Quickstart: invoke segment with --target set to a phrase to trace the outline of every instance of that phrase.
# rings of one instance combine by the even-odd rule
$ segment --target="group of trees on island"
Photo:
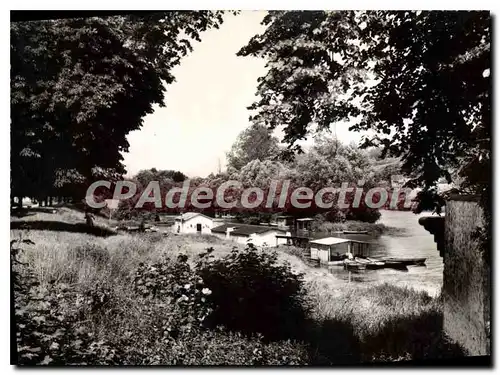
[[[239,204],[232,209],[218,208],[216,197],[217,188],[229,181],[236,181],[241,184],[241,188],[233,188],[226,192],[226,201],[239,201],[244,188],[257,187],[265,192],[265,202],[272,182],[277,183],[274,193],[278,196],[284,181],[290,182],[288,195],[297,187],[309,187],[315,192],[327,187],[340,187],[343,182],[368,190],[373,187],[385,187],[391,194],[391,176],[399,171],[401,163],[397,158],[382,159],[380,150],[375,149],[363,150],[353,144],[345,145],[327,132],[318,135],[308,150],[290,159],[284,159],[280,156],[286,148],[264,125],[252,125],[239,134],[228,154],[226,171],[215,174],[211,174],[204,178],[196,177],[189,179],[189,187],[188,200],[194,190],[199,187],[205,187],[211,190],[213,198],[206,201],[210,203],[210,207],[202,211],[212,215],[216,211],[230,213],[247,222],[268,221],[272,213],[291,214],[298,216],[310,216],[322,212],[329,221],[348,219],[376,222],[380,215],[377,209],[371,209],[361,204],[359,208],[340,209],[336,206],[327,210],[318,207],[313,203],[309,209],[292,207],[289,195],[284,207],[265,208],[261,205],[253,209],[246,209]],[[183,187],[184,180],[174,181],[173,177],[163,178],[161,176],[172,175],[173,171],[143,170],[131,179],[139,188],[134,196],[120,203],[117,217],[123,218],[146,214],[152,216],[159,212],[176,213],[186,211],[201,211],[187,201],[183,208],[155,207],[153,202],[145,204],[141,210],[135,208],[140,197],[151,181],[159,182],[163,204],[169,190]],[[346,203],[352,203],[354,195],[346,195]],[[179,200],[180,193],[173,198],[174,202]],[[334,199],[326,195],[325,200]],[[258,147],[262,143],[267,147]],[[256,197],[251,195],[250,200]]]

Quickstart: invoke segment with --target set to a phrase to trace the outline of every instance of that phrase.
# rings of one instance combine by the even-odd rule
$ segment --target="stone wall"
[[[446,205],[443,262],[444,260],[444,272],[442,293],[444,300],[444,329],[448,336],[462,345],[472,355],[485,355],[490,354],[490,268],[484,261],[478,241],[474,239],[473,233],[477,227],[482,225],[482,211],[474,197],[461,197],[453,197]]]

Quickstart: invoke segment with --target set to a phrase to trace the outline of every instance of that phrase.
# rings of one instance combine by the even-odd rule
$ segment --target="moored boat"
[[[375,260],[370,258],[366,258],[356,257],[355,259],[358,263],[365,264],[367,269],[377,269],[384,268],[385,266],[385,262]]]
[[[384,263],[385,263],[385,267],[390,268],[396,269],[403,270],[407,269],[407,265],[402,262],[393,260],[385,260]]]
[[[354,261],[359,263],[362,264],[366,264],[371,263],[371,261],[365,258],[361,257],[356,257],[355,256]]]
[[[426,258],[398,258],[393,257],[389,258],[385,258],[380,261],[400,262],[406,266],[411,265],[421,265],[425,264]]]
[[[361,263],[351,260],[345,260],[344,262],[344,266],[347,270],[352,271],[366,270],[366,264]]]
[[[382,262],[378,261],[376,262],[372,262],[367,264],[367,269],[378,269],[385,268],[386,266],[385,262]]]
[[[368,231],[350,231],[347,230],[343,231],[343,234],[368,234]]]

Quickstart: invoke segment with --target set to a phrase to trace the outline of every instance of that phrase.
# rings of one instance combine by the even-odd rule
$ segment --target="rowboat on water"
[[[343,234],[368,234],[368,231],[343,231]]]
[[[406,264],[403,263],[403,262],[392,260],[385,260],[384,263],[385,263],[385,267],[390,268],[402,270],[406,270],[407,268]]]
[[[361,263],[351,260],[345,260],[344,262],[344,266],[347,270],[352,271],[366,270],[366,264]]]
[[[426,258],[398,258],[393,257],[389,258],[385,258],[380,260],[382,261],[399,262],[405,265],[405,266],[410,265],[424,265],[426,260]]]
[[[385,262],[379,261],[369,258],[356,257],[355,260],[357,262],[361,264],[365,264],[367,269],[377,269],[384,268],[385,266]]]

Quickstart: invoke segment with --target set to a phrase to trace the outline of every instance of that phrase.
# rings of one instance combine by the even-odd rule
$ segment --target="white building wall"
[[[287,245],[288,241],[286,238],[278,238],[277,241],[278,241],[277,244],[280,245]],[[276,239],[275,239],[273,244],[269,246],[276,246]]]
[[[254,245],[262,247],[276,247],[276,235],[277,235],[282,232],[273,231],[269,231],[261,234],[254,234],[251,236],[252,242]],[[286,244],[286,239],[278,239],[278,244]]]
[[[211,233],[214,235],[219,238],[241,244],[247,244],[247,240],[250,238],[246,236],[231,235],[229,238],[225,235],[227,234],[219,233]]]
[[[176,221],[174,225],[174,233],[199,233],[197,230],[197,224],[201,224],[201,229],[202,227],[201,234],[211,234],[211,230],[213,227],[213,220],[210,218],[202,215],[198,215],[181,223],[180,221]]]
[[[320,249],[318,252],[318,258],[319,258],[321,263],[327,263],[330,261],[329,256],[329,250],[327,249]]]
[[[226,235],[221,233],[212,232],[212,235],[221,239],[226,239]]]
[[[310,250],[310,255],[311,259],[318,259],[318,248],[315,247],[311,247]]]
[[[249,241],[247,241],[251,238],[247,236],[245,236],[231,235],[230,238],[231,240],[240,244],[246,245]]]
[[[276,247],[276,235],[282,232],[272,231],[261,234],[253,234],[249,237],[250,236],[243,236],[235,235],[231,233],[229,240],[237,243],[245,245],[250,242],[259,247]],[[222,239],[228,239],[226,235],[227,234],[217,233],[212,234]],[[284,239],[278,239],[278,244],[286,244],[288,240]]]

